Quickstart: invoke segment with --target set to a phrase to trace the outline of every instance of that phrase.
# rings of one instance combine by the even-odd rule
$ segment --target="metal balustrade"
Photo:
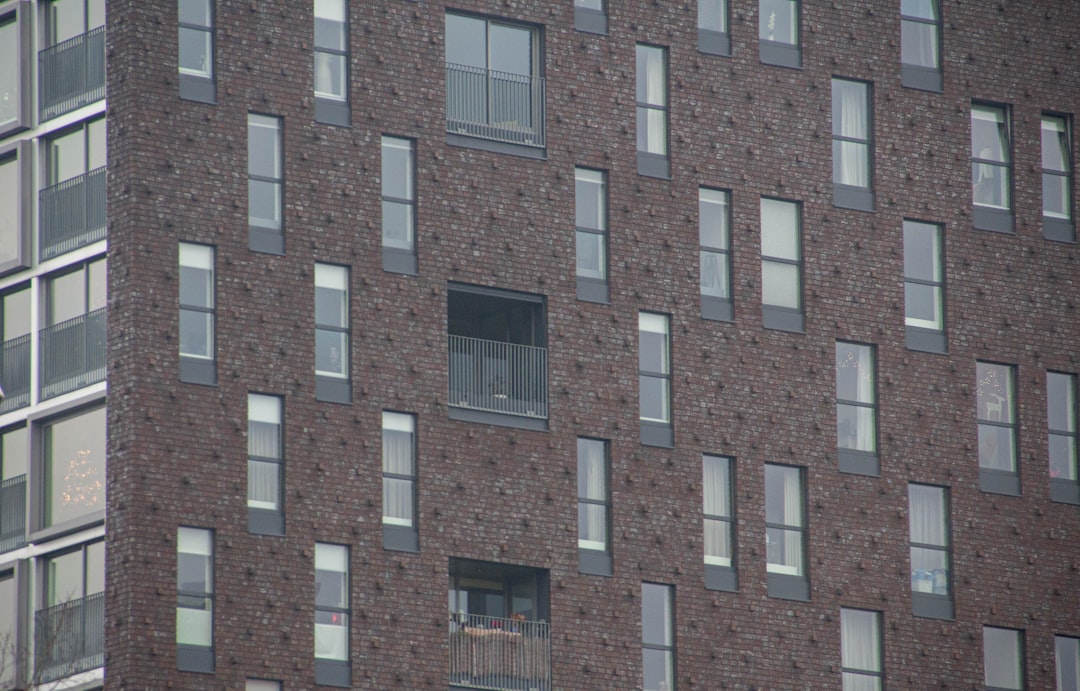
[[[449,335],[449,406],[542,419],[548,417],[547,378],[547,350],[543,348],[453,335]]]
[[[3,481],[0,485],[0,553],[12,550],[24,545],[26,541],[26,475],[19,475]]]
[[[44,121],[104,98],[106,89],[105,50],[105,27],[101,26],[83,34],[44,49],[39,52],[39,120]]]
[[[31,357],[31,349],[30,334],[5,341],[0,348],[0,387],[4,391],[5,398],[0,401],[0,414],[8,412],[29,405],[31,383],[30,379]]]
[[[41,399],[47,399],[105,380],[106,341],[106,309],[102,308],[40,330],[41,361]]]
[[[106,168],[102,167],[85,174],[77,176],[42,190],[39,195],[39,229],[40,259],[43,261],[106,238]]]
[[[45,683],[103,666],[104,662],[104,593],[98,593],[37,611],[35,615],[35,663],[38,682]]]
[[[448,63],[446,67],[447,125],[448,132],[515,144],[537,147],[545,147],[546,139],[544,122],[545,108],[545,80],[541,77],[512,73]]]
[[[499,691],[551,691],[551,649],[550,626],[547,622],[451,613],[449,627],[449,686]]]

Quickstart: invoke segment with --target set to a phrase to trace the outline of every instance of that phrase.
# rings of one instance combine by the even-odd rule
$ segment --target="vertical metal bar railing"
[[[34,655],[38,681],[44,683],[102,666],[104,661],[104,592],[76,599],[35,612],[35,646]]]
[[[545,80],[541,77],[448,63],[446,67],[447,109],[447,131],[508,143],[544,147],[546,142],[544,123],[545,99]]]
[[[543,348],[453,335],[449,335],[449,404],[453,406],[499,413],[547,419],[547,350]]]
[[[5,397],[0,403],[0,414],[8,412],[29,405],[30,399],[30,384],[31,350],[30,333],[22,336],[5,341],[0,348],[0,386],[3,390]]]
[[[106,167],[101,167],[94,170],[41,190],[39,197],[39,213],[40,259],[43,261],[105,238],[106,234]]]
[[[0,553],[15,549],[25,544],[26,538],[26,474],[9,478],[0,483]]]
[[[39,120],[45,121],[105,97],[105,27],[101,26],[85,33],[39,51]]]
[[[41,399],[48,399],[103,380],[105,375],[106,322],[105,307],[40,330],[41,361]]]
[[[551,650],[550,625],[546,622],[456,613],[451,613],[449,623],[449,685],[497,691],[551,691]]]

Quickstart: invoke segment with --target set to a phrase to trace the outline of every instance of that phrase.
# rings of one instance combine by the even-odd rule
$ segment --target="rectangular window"
[[[576,263],[577,299],[604,303],[608,302],[607,231],[607,177],[604,172],[582,168],[575,168]]]
[[[43,427],[44,467],[44,488],[43,527],[99,521],[103,518],[105,506],[106,458],[106,409],[101,407],[46,423]]]
[[[675,637],[674,586],[651,583],[641,583],[642,672],[643,676],[642,691],[669,691],[675,688]]]
[[[382,515],[384,548],[389,549],[414,552],[418,551],[418,528],[416,504],[416,420],[415,415],[385,411],[382,414],[382,461],[383,493]]]
[[[329,124],[346,126],[350,125],[350,110],[348,101],[349,77],[348,67],[349,59],[348,0],[314,0],[314,73],[315,117],[316,121]]]
[[[667,50],[662,47],[638,44],[636,48],[637,156],[639,174],[666,179],[670,177],[670,162],[668,150],[668,98],[667,75]]]
[[[397,273],[417,274],[417,256],[415,236],[415,217],[416,203],[415,180],[415,144],[412,140],[393,137],[383,136],[381,142],[381,194],[383,266],[384,270]]]
[[[39,227],[38,231],[39,259],[43,261],[99,241],[106,238],[106,127],[104,118],[98,118],[60,133],[46,140],[44,146],[45,188],[39,192]]]
[[[702,318],[731,322],[734,318],[731,281],[730,192],[699,187],[700,292],[702,303]]]
[[[213,627],[214,593],[214,531],[180,526],[177,533],[177,597],[176,620],[177,662],[178,670],[213,673],[215,668]]]
[[[984,681],[989,691],[1022,691],[1025,687],[1024,660],[1024,631],[988,626],[983,626]]]
[[[729,25],[728,5],[727,0],[697,0],[698,50],[704,53],[726,56],[731,55],[731,43]]]
[[[1048,449],[1051,498],[1055,501],[1080,504],[1080,479],[1077,462],[1076,375],[1056,372],[1047,372],[1047,397]]]
[[[877,406],[875,350],[873,346],[837,341],[835,350],[837,442],[839,469],[844,472],[876,476],[880,473],[877,438]]]
[[[842,685],[843,691],[882,691],[883,682],[881,624],[881,612],[856,609],[841,608],[840,626],[841,630]]]
[[[19,614],[22,600],[14,569],[0,572],[0,640],[4,643],[0,648],[0,686],[7,689],[20,687],[14,682],[23,678],[23,644],[20,638]]]
[[[285,530],[283,507],[284,446],[282,401],[281,397],[248,393],[248,486],[247,495],[248,517],[248,531],[259,534],[283,535]]]
[[[605,0],[574,0],[574,8],[575,30],[607,35],[607,16],[605,4]]]
[[[22,546],[26,543],[26,509],[27,463],[29,456],[28,429],[25,425],[0,431],[0,554]]]
[[[734,502],[733,462],[731,458],[702,454],[703,472],[703,532],[705,587],[709,589],[731,591],[737,590],[737,574],[735,566]]]
[[[808,601],[810,597],[805,551],[806,531],[803,468],[773,464],[765,464],[766,542],[768,585],[768,596]]]
[[[1057,691],[1080,691],[1080,638],[1064,636],[1055,636],[1055,647]]]
[[[448,143],[537,158],[544,156],[545,136],[545,91],[540,30],[535,27],[455,13],[446,13],[446,110]]]
[[[14,289],[0,295],[0,389],[4,394],[4,398],[0,399],[0,415],[30,405],[31,381],[31,293],[29,284],[23,284]]]
[[[971,110],[971,146],[973,210],[973,225],[977,229],[1009,233],[1014,233],[1012,205],[1012,180],[1011,125],[1007,106],[973,103]]]
[[[916,616],[944,619],[953,619],[951,576],[951,545],[947,488],[909,483],[909,520],[912,608]]]
[[[765,328],[799,332],[805,331],[802,295],[801,213],[799,203],[761,197],[760,204],[761,226],[762,286],[763,320]]]
[[[39,94],[39,120],[43,122],[105,97],[105,0],[54,0],[46,5],[44,38],[46,47],[39,51],[38,60]]]
[[[178,0],[179,37],[178,42],[179,94],[181,98],[213,104],[216,100],[216,90],[214,78],[215,43],[214,0]]]
[[[0,275],[27,268],[31,261],[32,204],[35,187],[31,172],[31,142],[19,142],[0,147],[0,207],[6,210],[0,217]]]
[[[939,0],[901,0],[901,79],[904,86],[919,89],[939,92],[943,91],[943,83],[940,56],[941,21]]]
[[[37,681],[49,682],[77,673],[101,667],[104,654],[104,622],[105,542],[97,541],[81,545],[68,551],[47,556],[41,562],[43,573],[43,592],[39,600],[44,607],[35,613],[34,672]]]
[[[349,550],[346,546],[321,543],[315,543],[315,620],[314,628],[316,684],[345,687],[351,686],[350,650],[350,605]]]
[[[249,218],[249,247],[254,251],[284,255],[283,214],[283,159],[282,118],[249,113],[248,118],[248,196]]]
[[[31,4],[23,2],[9,5],[11,11],[0,16],[0,64],[10,66],[0,73],[0,137],[32,126],[32,88],[31,75],[32,55]]]
[[[612,562],[610,542],[610,491],[609,486],[610,466],[607,441],[579,437],[577,441],[577,476],[579,569],[582,573],[612,576]]]
[[[794,68],[801,68],[800,7],[798,0],[759,0],[759,58],[762,63]]]
[[[1021,491],[1017,462],[1016,434],[1017,428],[1014,391],[1015,366],[978,362],[976,368],[979,476],[982,491],[1014,495],[1019,495]]]
[[[1076,241],[1072,217],[1073,195],[1071,120],[1068,116],[1044,114],[1041,121],[1041,156],[1044,238],[1069,242]]]
[[[871,88],[869,83],[832,78],[832,145],[833,167],[833,202],[835,206],[873,212],[875,204],[873,188],[873,168]]]
[[[344,403],[351,402],[350,360],[349,275],[347,267],[324,264],[315,264],[315,354],[316,400]]]
[[[46,282],[45,327],[39,332],[41,399],[48,399],[104,380],[106,369],[105,355],[106,339],[106,259],[97,259],[60,274],[49,275]]]
[[[903,227],[906,347],[910,349],[928,352],[945,353],[947,349],[945,330],[944,267],[942,243],[942,229],[940,225],[904,219]]]
[[[666,315],[639,311],[639,358],[640,438],[642,444],[667,447],[673,446],[673,432],[670,406],[671,394],[670,318]]]
[[[216,322],[215,249],[210,246],[187,243],[179,243],[179,333],[180,379],[186,382],[204,384],[216,384],[216,354],[215,331]]]

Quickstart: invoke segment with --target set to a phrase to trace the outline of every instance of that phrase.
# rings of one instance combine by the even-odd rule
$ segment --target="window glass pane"
[[[532,74],[532,30],[491,22],[489,25],[490,69],[510,74],[527,76]]]
[[[578,277],[591,278],[602,280],[606,279],[606,236],[600,233],[582,232],[576,232],[576,273]]]
[[[801,527],[803,520],[803,508],[800,470],[794,467],[765,464],[766,522],[774,524]]]
[[[639,313],[639,369],[644,372],[648,372],[656,374],[667,374],[669,370],[668,335],[668,318],[664,315],[649,313]]]
[[[909,528],[912,542],[944,547],[948,545],[945,498],[945,489],[938,487],[915,484],[909,484]]]
[[[277,229],[281,227],[281,187],[278,183],[249,179],[248,189],[249,199],[249,224],[264,228]]]
[[[705,515],[721,517],[730,517],[731,513],[730,500],[731,488],[730,473],[730,459],[726,458],[703,455],[703,511]]]
[[[642,650],[643,658],[643,691],[669,691],[673,686],[673,657],[671,651],[651,649]]]
[[[578,473],[577,485],[578,497],[600,501],[606,501],[607,497],[606,478],[606,443],[601,440],[578,438],[577,443]]]
[[[709,247],[715,249],[729,249],[728,204],[728,193],[723,191],[707,189],[699,189],[699,226],[700,244],[704,247]]]
[[[102,260],[92,262],[87,265],[87,269],[88,311],[92,311],[105,308],[107,304],[107,277],[106,262]]]
[[[315,551],[316,587],[316,607],[348,608],[348,550],[345,546],[317,543]]]
[[[179,20],[181,23],[207,27],[212,26],[212,21],[211,0],[179,0],[178,5]]]
[[[906,16],[920,18],[930,20],[937,20],[936,0],[901,0],[901,13]]]
[[[575,0],[575,7],[578,7],[598,11],[603,11],[603,0]]]
[[[281,458],[281,399],[275,396],[270,396],[255,394],[248,394],[248,455],[266,458]]]
[[[314,637],[315,641],[315,657],[319,659],[348,660],[348,614],[341,612],[316,610],[315,615]]]
[[[48,320],[50,325],[54,325],[84,314],[86,303],[86,278],[84,268],[54,277],[49,281],[49,309]]]
[[[654,107],[637,107],[637,151],[661,155],[666,155],[667,151],[667,111]]]
[[[254,509],[263,509],[273,511],[281,511],[280,473],[281,465],[275,462],[267,462],[249,459],[248,466],[248,492],[247,507]]]
[[[414,199],[413,183],[414,179],[413,170],[413,143],[408,140],[387,137],[383,137],[381,150],[382,162],[382,196],[402,200],[410,200]]]
[[[794,0],[759,0],[760,19],[759,24],[759,38],[763,40],[794,45],[798,43],[798,28],[797,5]]]
[[[324,329],[316,329],[315,336],[316,356],[315,369],[317,374],[344,378],[348,376],[349,363],[348,358],[349,352],[346,333],[339,331],[332,331]]]
[[[727,254],[703,251],[700,254],[700,280],[701,294],[724,299],[730,298],[730,292],[729,288],[730,282]]]
[[[861,674],[848,672],[842,673],[842,691],[880,691],[882,687],[880,678],[875,676],[869,676]]]
[[[8,643],[0,647],[0,684],[4,684],[6,688],[12,688],[15,676],[16,646],[10,644],[16,641],[18,616],[17,589],[13,571],[0,573],[0,640]],[[0,42],[4,37],[0,31]]]
[[[277,681],[247,679],[245,686],[245,691],[281,691],[281,684]]]
[[[1075,481],[1077,480],[1077,451],[1076,438],[1071,436],[1051,434],[1048,441],[1049,453],[1050,477]]]
[[[87,0],[87,31],[104,25],[105,21],[105,0]]]
[[[0,341],[8,341],[30,333],[30,289],[22,289],[3,295],[1,307],[3,314],[3,331],[0,335]]]
[[[978,427],[979,455],[979,467],[1010,472],[1016,472],[1014,432],[1013,428],[993,425],[981,424]]]
[[[212,77],[212,34],[205,30],[179,27],[179,72],[206,77]]]
[[[1008,163],[1009,150],[1007,124],[1004,109],[996,107],[973,105],[971,112],[971,156],[975,158],[1002,163]]]
[[[213,592],[213,542],[212,533],[206,530],[182,527],[178,529],[178,550],[177,583],[178,590],[187,593],[204,593],[208,594]]]
[[[799,310],[801,306],[801,286],[798,266],[765,261],[762,265],[762,300],[765,305]]]
[[[911,283],[906,283],[905,287],[906,325],[936,330],[943,329],[941,305],[941,289],[937,287]]]
[[[1043,117],[1041,125],[1041,142],[1042,160],[1041,165],[1043,169],[1065,172],[1070,169],[1069,163],[1070,159],[1069,155],[1066,123],[1063,118],[1049,117]]]
[[[721,33],[727,33],[727,15],[726,0],[698,0],[698,28]]]
[[[86,569],[85,592],[87,596],[104,592],[105,566],[105,544],[102,540],[87,545],[85,549]]]
[[[316,51],[314,55],[315,67],[315,92],[317,96],[337,100],[345,100],[347,96],[347,64],[346,57],[342,55]]]
[[[0,437],[0,481],[26,474],[28,455],[28,437],[27,426],[6,430]]]
[[[983,635],[985,684],[1004,689],[1022,689],[1021,661],[1022,657],[1021,646],[1021,631],[984,626]]]
[[[874,399],[875,384],[874,379],[873,351],[870,346],[841,342],[836,342],[836,395],[838,399],[868,403],[872,403]]]
[[[411,476],[415,473],[414,469],[415,449],[414,431],[415,419],[411,415],[383,412],[383,421],[382,437],[383,449],[383,472],[388,473]]]
[[[901,24],[901,60],[903,64],[930,69],[938,69],[940,64],[939,59],[939,43],[938,34],[939,28],[937,24],[932,24],[903,20]]]
[[[52,606],[84,597],[83,578],[84,553],[80,550],[74,551],[48,558],[46,562],[46,606]]]
[[[1071,196],[1069,187],[1071,180],[1070,176],[1060,175],[1044,174],[1042,178],[1043,204],[1043,213],[1046,217],[1067,219],[1071,217]]]
[[[107,145],[106,134],[106,123],[104,118],[100,118],[87,124],[87,159],[86,170],[91,171],[105,166],[107,162],[106,145]]]
[[[412,527],[414,514],[413,503],[413,481],[389,477],[384,479],[383,486],[383,523],[388,524]]]
[[[20,187],[20,163],[18,157],[0,158],[0,208],[10,210],[0,215],[0,265],[19,259],[22,229],[21,216],[30,210],[21,208],[19,197]],[[2,102],[4,86],[0,83],[0,109],[4,108]],[[3,52],[3,32],[0,28],[0,52]],[[0,125],[2,125],[2,110],[0,110]],[[1,55],[0,64],[4,64]],[[12,74],[17,70],[10,70]]]
[[[868,144],[855,142],[834,140],[832,148],[833,154],[833,183],[866,188],[870,187],[869,157],[870,153]]]
[[[1055,636],[1057,691],[1075,691],[1080,688],[1080,639],[1066,636]]]
[[[253,114],[248,115],[248,166],[249,174],[267,178],[277,179],[281,177],[281,157],[280,124],[279,118]]]
[[[329,327],[346,328],[348,324],[348,270],[344,267],[321,264],[315,264],[315,283],[316,293],[315,320],[316,324]]]
[[[941,260],[939,248],[939,227],[935,225],[905,220],[903,224],[904,238],[904,273],[906,278],[936,282],[941,282]]]
[[[671,595],[671,587],[652,583],[643,583],[641,588],[642,608],[642,627],[643,643],[650,645],[668,646],[673,645]]]
[[[384,200],[381,207],[382,211],[382,240],[384,246],[407,250],[413,250],[413,205]]]
[[[347,18],[347,12],[345,0],[315,0],[314,7],[315,29],[315,47],[345,52],[347,48],[346,26]]]
[[[838,448],[869,452],[877,451],[876,442],[875,412],[874,408],[837,404],[837,438]]]
[[[666,86],[665,52],[663,48],[638,44],[636,48],[636,100],[640,103],[656,106],[666,106],[667,101]]]
[[[976,162],[972,165],[972,185],[973,203],[980,206],[1002,209],[1010,209],[1011,203],[1010,176],[1008,166]]]
[[[105,436],[106,418],[105,407],[49,424],[45,428],[46,504],[45,519],[46,525],[55,525],[105,508]]]
[[[868,134],[867,84],[860,82],[832,79],[832,117],[833,135],[866,140]]]
[[[606,217],[604,181],[604,174],[599,171],[577,168],[575,172],[575,205],[576,227],[601,230],[606,228]]]
[[[469,17],[447,13],[446,18],[446,59],[447,63],[485,69],[487,68],[487,33],[484,21]]]
[[[47,146],[48,185],[54,185],[85,173],[87,160],[86,151],[86,135],[82,127],[49,140]]]
[[[879,617],[878,612],[841,608],[841,626],[842,664],[843,668],[874,672],[881,671]]]
[[[54,45],[83,34],[86,29],[86,18],[84,0],[54,0],[49,6],[50,45]]]
[[[180,279],[180,304],[184,306],[205,308],[210,309],[214,307],[214,250],[210,246],[181,243],[179,247]]]
[[[980,420],[1008,423],[1014,422],[1012,383],[1012,366],[1001,365],[979,362],[977,366],[977,398],[978,416]]]
[[[669,398],[669,382],[666,378],[652,377],[643,375],[639,377],[640,401],[640,419],[666,423],[670,421]]]
[[[1048,426],[1052,430],[1067,432],[1075,432],[1075,412],[1074,407],[1075,385],[1075,375],[1047,372],[1047,381]]]
[[[0,64],[10,66],[6,69],[0,70],[0,127],[16,122],[19,118],[21,94],[20,85],[20,70],[15,68],[20,62],[20,55],[19,26],[14,13],[5,18],[0,18]]]
[[[768,257],[792,260],[799,260],[798,208],[795,203],[763,198],[760,203],[762,238],[762,255]]]

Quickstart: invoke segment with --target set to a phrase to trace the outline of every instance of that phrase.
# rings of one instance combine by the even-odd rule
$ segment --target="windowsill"
[[[213,78],[180,73],[178,77],[178,94],[181,99],[209,104],[216,105],[216,86]]]
[[[1011,210],[997,209],[974,205],[973,210],[973,227],[977,230],[982,230],[1007,234],[1014,234],[1014,218]]]
[[[578,277],[576,280],[576,294],[578,300],[605,304],[609,304],[609,290],[608,283],[603,280]]]
[[[711,564],[704,564],[704,585],[706,589],[729,592],[737,592],[738,588],[738,574],[734,567],[730,566],[723,566]]]
[[[1072,243],[1076,243],[1075,231],[1073,223],[1071,219],[1065,219],[1043,216],[1043,234],[1045,239],[1054,241]]]
[[[511,155],[540,160],[546,160],[546,148],[498,141],[467,135],[448,132],[446,141],[448,145]]]
[[[730,34],[698,28],[698,48],[699,52],[707,54],[728,57],[732,55]]]
[[[613,561],[611,553],[603,551],[580,549],[578,550],[579,558],[579,572],[586,574],[604,576],[613,576]]]
[[[410,526],[390,525],[383,523],[383,546],[385,550],[415,553],[419,553],[418,532],[416,528]]]
[[[800,311],[787,308],[775,307],[764,305],[762,309],[764,329],[778,330],[796,333],[805,333],[805,315]]]
[[[587,8],[575,7],[574,14],[575,30],[590,33],[605,35],[608,33],[607,19],[607,15],[602,11]]]
[[[349,404],[352,402],[351,395],[352,387],[350,379],[346,378],[341,379],[316,375],[316,388],[315,397],[317,401],[344,404]]]
[[[1055,502],[1080,505],[1080,482],[1073,480],[1067,480],[1052,477],[1050,480],[1050,492],[1051,500]]]
[[[286,533],[283,512],[265,509],[257,509],[248,507],[248,533],[255,534],[277,536],[282,536]]]
[[[943,76],[940,69],[901,64],[901,82],[904,87],[920,90],[939,93],[943,92]]]
[[[382,262],[383,270],[387,272],[408,275],[418,275],[418,264],[416,254],[406,250],[384,247],[382,250]]]
[[[272,229],[249,225],[249,247],[252,251],[270,254],[280,255],[284,255],[284,237],[282,228]]]
[[[1020,479],[1018,473],[987,468],[979,468],[979,487],[981,492],[1020,497],[1021,493]]]
[[[673,426],[669,423],[663,423],[640,420],[640,442],[642,445],[666,448],[674,448],[674,443]]]
[[[847,449],[838,449],[838,470],[844,473],[875,477],[880,476],[880,460],[877,453]]]
[[[954,619],[954,610],[953,603],[950,597],[946,595],[936,595],[929,593],[912,592],[912,612],[914,616],[933,619],[950,620]]]
[[[801,46],[787,43],[782,43],[763,40],[759,40],[759,59],[761,63],[771,65],[795,69],[801,69]]]
[[[848,186],[833,183],[833,205],[837,207],[867,212],[875,212],[875,194],[871,189]]]
[[[177,644],[177,669],[181,671],[214,674],[215,670],[215,656],[213,647],[206,647]]]
[[[194,384],[214,386],[217,386],[216,367],[216,361],[185,357],[181,355],[179,363],[179,378],[181,382]]]
[[[810,590],[808,577],[774,573],[767,573],[767,595],[772,598],[803,601],[810,601]]]
[[[351,126],[351,110],[347,101],[338,101],[315,96],[315,100],[314,117],[315,121],[324,124],[347,127]]]
[[[352,687],[351,678],[351,667],[349,662],[329,660],[315,659],[315,681],[317,685],[330,686],[348,688]]]
[[[714,321],[729,322],[734,322],[733,305],[731,299],[720,298],[702,295],[701,300],[701,315],[703,319]]]
[[[667,180],[671,180],[670,162],[670,158],[666,155],[637,151],[637,163],[639,175]]]
[[[947,354],[947,340],[944,332],[918,328],[916,327],[906,326],[906,348],[910,350],[939,354]]]

